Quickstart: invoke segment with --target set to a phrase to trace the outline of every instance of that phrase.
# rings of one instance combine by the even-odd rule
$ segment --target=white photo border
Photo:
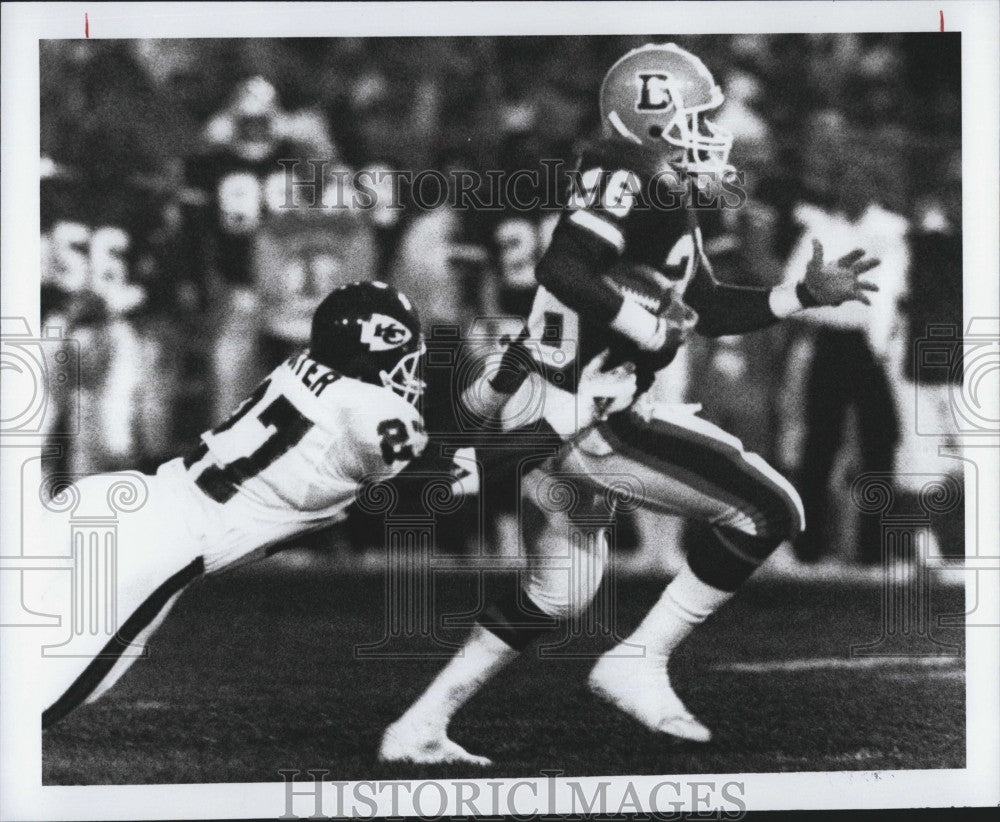
[[[292,37],[591,34],[607,35],[670,31],[682,34],[841,32],[920,32],[945,30],[962,32],[962,99],[964,206],[964,317],[1000,317],[997,301],[1000,242],[997,189],[1000,136],[998,65],[1000,5],[992,0],[932,2],[506,3],[102,3],[4,4],[2,11],[2,220],[0,301],[3,315],[34,318],[36,330],[39,313],[39,39],[83,38],[86,18],[90,38]],[[0,814],[5,819],[100,819],[277,817],[285,812],[287,795],[284,783],[159,785],[75,787],[41,785],[40,706],[34,704],[31,666],[20,663],[39,654],[24,631],[2,629],[0,675]],[[978,806],[1000,804],[1000,703],[1000,627],[967,630],[966,768],[955,770],[642,776],[629,778],[642,802],[663,779],[684,783],[743,781],[742,801],[749,810]],[[995,502],[1000,497],[997,443],[979,453],[978,499],[967,500],[967,535],[979,534],[980,546],[966,546],[971,553],[995,554],[1000,530]],[[491,808],[492,813],[570,812],[566,780],[505,780],[536,785],[515,794],[513,807]],[[987,574],[979,584],[977,610],[984,622],[1000,626],[1000,593]],[[0,540],[10,533],[12,506],[3,504],[19,493],[17,472],[3,471]],[[295,799],[295,812],[301,819],[314,812],[311,797]],[[573,779],[590,795],[602,778]],[[408,816],[416,811],[405,794],[395,813]],[[389,811],[387,791],[377,794],[379,816]],[[966,597],[973,603],[975,574],[969,574]],[[455,811],[455,792],[448,790],[447,814]],[[332,814],[336,807],[332,792],[323,812]],[[607,777],[618,784],[627,777]]]

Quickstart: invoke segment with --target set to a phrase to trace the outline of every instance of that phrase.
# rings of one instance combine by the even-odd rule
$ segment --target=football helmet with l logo
[[[670,160],[677,166],[688,173],[721,174],[732,169],[727,162],[732,143],[732,134],[703,117],[705,112],[718,108],[724,102],[724,96],[709,70],[699,58],[677,45],[671,44],[648,44],[627,53],[614,63],[605,76],[600,91],[600,108],[602,119],[618,138],[663,150],[665,143],[677,149],[677,157]]]
[[[406,296],[382,282],[358,282],[335,289],[321,302],[313,317],[309,352],[313,358],[344,376],[389,388],[409,402],[416,403],[426,386],[417,373],[425,346],[416,310]]]

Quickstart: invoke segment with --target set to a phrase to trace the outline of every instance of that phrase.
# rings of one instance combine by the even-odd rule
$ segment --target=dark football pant
[[[640,497],[632,503],[648,509],[700,521],[711,526],[715,539],[693,548],[688,562],[701,580],[723,590],[735,590],[783,541],[793,539],[805,526],[801,500],[789,482],[757,454],[745,451],[740,441],[696,414],[697,406],[669,406],[647,419],[633,410],[614,415],[596,429],[595,434],[568,448],[561,469],[576,472],[598,487],[604,484],[602,477],[627,476],[638,483]]]
[[[830,507],[828,486],[834,461],[844,441],[844,423],[849,407],[856,407],[862,464],[860,473],[874,472],[891,473],[894,467],[896,447],[900,432],[897,407],[885,368],[877,361],[863,332],[826,329],[818,333],[809,381],[805,417],[807,430],[801,482],[802,494],[809,517],[809,527],[795,542],[796,553],[803,561],[816,561],[822,557],[828,529]],[[861,514],[858,557],[862,562],[877,563],[881,556],[881,522],[877,514]]]

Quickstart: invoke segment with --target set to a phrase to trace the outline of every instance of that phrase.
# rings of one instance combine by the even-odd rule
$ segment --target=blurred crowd
[[[792,476],[803,493],[810,528],[795,552],[806,563],[830,556],[877,561],[879,523],[849,505],[850,482],[863,471],[895,472],[904,498],[908,477],[955,472],[957,463],[938,454],[951,429],[947,388],[961,373],[922,374],[912,352],[931,326],[962,323],[960,54],[958,34],[703,36],[71,41],[41,41],[41,202],[43,323],[64,327],[81,348],[81,436],[62,443],[61,468],[74,473],[157,466],[229,413],[265,373],[307,341],[310,311],[331,287],[358,279],[385,279],[414,299],[431,336],[443,325],[465,331],[477,316],[526,315],[533,286],[533,269],[555,220],[553,212],[507,209],[486,213],[441,204],[436,208],[287,208],[285,159],[326,161],[325,173],[341,170],[512,170],[538,168],[542,160],[570,160],[580,144],[599,135],[596,92],[604,72],[621,53],[644,42],[674,41],[703,58],[723,88],[727,101],[714,118],[736,136],[731,162],[745,174],[746,206],[701,215],[716,278],[741,284],[774,285],[803,271],[812,236],[822,238],[830,257],[860,246],[884,260],[875,275],[883,289],[870,311],[816,311],[745,338],[696,339],[657,389],[668,400],[701,402],[705,414]],[[913,420],[918,410],[938,421],[937,437],[916,437]],[[310,179],[314,172],[301,162],[293,174]]]

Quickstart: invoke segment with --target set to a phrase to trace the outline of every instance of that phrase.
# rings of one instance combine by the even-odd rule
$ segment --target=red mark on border
[[[85,13],[85,38],[89,38],[89,17],[87,13]]]
[[[943,10],[939,10],[940,32],[944,33],[945,29],[945,22],[944,17]]]

